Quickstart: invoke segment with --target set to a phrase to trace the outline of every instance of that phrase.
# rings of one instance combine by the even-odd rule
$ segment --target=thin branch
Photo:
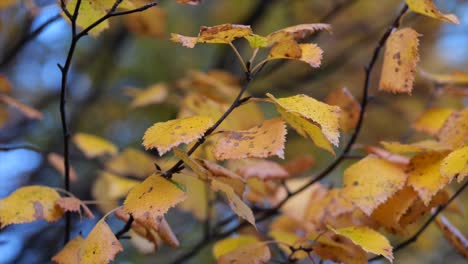
[[[134,219],[132,215],[131,214],[128,220],[122,229],[115,233],[115,235],[117,239],[121,239],[125,237],[123,236],[130,230],[132,225],[134,221]]]
[[[0,63],[0,68],[3,68],[7,66],[23,49],[27,44],[33,40],[41,33],[51,24],[59,20],[61,16],[62,15],[58,14],[47,20],[30,33],[23,36],[10,50],[6,52],[5,56]]]
[[[437,217],[444,209],[463,192],[468,185],[468,181],[466,181],[452,196],[446,203],[441,206],[440,205],[437,209],[431,216],[418,230],[415,234],[406,240],[394,247],[393,252],[394,253],[401,250],[405,248],[411,244],[417,241],[417,240]],[[379,256],[381,255],[369,259],[369,263],[370,262],[381,259],[383,256]]]

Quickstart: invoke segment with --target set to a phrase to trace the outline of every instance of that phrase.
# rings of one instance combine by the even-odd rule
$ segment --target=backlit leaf
[[[216,180],[212,180],[211,185],[212,191],[221,192],[225,195],[228,200],[229,205],[232,210],[240,217],[246,220],[256,228],[255,222],[255,218],[252,211],[242,200],[234,191],[232,187],[226,184]]]
[[[124,211],[132,215],[137,220],[149,226],[157,227],[163,215],[172,207],[186,199],[186,193],[182,190],[174,183],[166,179],[159,175],[154,174],[141,183],[134,187],[127,196],[124,203]]]
[[[61,198],[57,191],[49,187],[33,185],[35,186],[28,186],[19,188],[4,199],[0,200],[0,224],[2,228],[11,224],[16,224],[27,223],[42,219],[43,219],[49,222],[54,222],[58,220],[62,217],[63,212],[56,203]]]
[[[251,47],[255,49],[258,48],[260,48],[268,46],[268,42],[266,38],[255,34],[251,35],[245,36],[245,40],[246,38],[248,42]]]
[[[299,60],[308,63],[312,67],[316,68],[320,66],[322,58],[323,50],[315,44],[299,44],[293,40],[286,40],[278,43],[273,46],[268,56],[268,60],[281,59],[288,59]]]
[[[221,256],[227,254],[244,245],[252,245],[258,242],[259,240],[254,236],[246,235],[242,235],[242,236],[227,238],[219,241],[214,244],[213,248],[213,252],[214,258],[218,260]]]
[[[412,186],[416,191],[419,195],[425,205],[428,205],[436,193],[443,188],[450,182],[451,178],[442,176],[439,169],[445,156],[444,154],[434,153],[428,153],[426,154],[420,154],[412,158],[409,165],[407,169],[408,177],[408,185]]]
[[[268,120],[262,124],[248,130],[232,131],[223,132],[221,136],[216,143],[213,151],[217,160],[234,159],[241,159],[249,157],[263,158],[275,155],[281,158],[284,158],[284,148],[286,132],[285,123],[279,118]]]
[[[457,251],[466,259],[468,259],[468,239],[453,225],[450,222],[446,217],[441,214],[435,220],[436,225],[440,229],[444,236]]]
[[[336,233],[344,236],[350,239],[357,245],[363,248],[367,252],[383,256],[391,262],[393,261],[393,256],[392,247],[389,242],[387,238],[379,233],[367,227],[347,227],[349,228],[331,229],[331,230]]]
[[[406,2],[411,10],[414,12],[425,15],[426,16],[438,19],[444,21],[451,22],[456,24],[460,23],[458,19],[455,15],[451,14],[444,14],[439,11],[433,3],[432,0],[406,0]]]
[[[388,39],[386,45],[385,53],[380,82],[380,90],[395,93],[407,93],[411,94],[413,88],[414,76],[417,64],[419,60],[419,55],[418,50],[419,42],[418,38],[419,34],[411,28],[404,28],[392,33]]]
[[[441,143],[445,144],[453,148],[458,148],[463,147],[468,140],[468,108],[466,108],[461,111],[452,113],[450,117],[446,121],[441,129],[437,135],[437,137]]]
[[[143,138],[143,144],[146,149],[156,148],[161,156],[173,148],[183,143],[187,144],[202,137],[207,129],[214,123],[211,118],[203,116],[194,116],[188,118],[178,119],[157,123],[147,129]]]
[[[424,132],[430,135],[436,135],[450,115],[455,111],[450,108],[432,108],[425,111],[412,125],[414,129],[420,132]]]
[[[344,183],[343,196],[355,204],[365,213],[369,216],[379,205],[383,203],[395,193],[403,187],[406,181],[407,177],[402,168],[386,160],[369,156],[356,163],[346,169],[344,173]]]
[[[330,143],[336,146],[339,144],[339,130],[340,108],[336,106],[332,106],[318,101],[312,98],[302,94],[289,97],[276,99],[273,95],[267,93],[267,95],[275,105],[278,111],[288,124],[292,126],[299,134],[310,139],[318,146],[334,154],[333,148],[331,147]]]
[[[133,99],[131,103],[132,108],[147,106],[149,105],[162,103],[167,97],[168,93],[166,84],[159,83],[142,90],[140,89],[135,89],[135,94],[133,94]]]
[[[468,146],[451,152],[448,156],[446,156],[443,160],[440,166],[440,172],[443,177],[450,179],[456,178],[460,184],[468,174]]]
[[[351,132],[356,126],[359,119],[359,115],[361,110],[361,107],[349,90],[346,88],[340,88],[342,89],[337,89],[333,91],[329,94],[325,100],[326,104],[339,106],[342,111],[340,118],[340,128],[345,132]]]
[[[114,155],[118,153],[118,148],[111,142],[103,138],[89,134],[82,133],[78,133],[73,136],[73,141],[77,146],[84,154],[88,158],[94,158],[99,156],[108,155]]]

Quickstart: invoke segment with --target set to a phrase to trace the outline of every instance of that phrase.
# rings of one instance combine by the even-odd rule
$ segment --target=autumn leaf
[[[254,243],[256,244],[242,245],[234,250],[230,252],[220,256],[218,260],[218,264],[246,263],[259,264],[268,263],[271,257],[271,254],[268,246],[263,243]]]
[[[316,239],[318,237],[317,241],[318,240],[316,244],[312,246],[313,252],[322,259],[326,260],[330,260],[337,263],[352,264],[364,264],[368,262],[366,253],[361,246],[356,245],[354,242],[342,235],[334,234],[329,232],[322,234],[319,238],[315,233],[312,239]]]
[[[131,189],[139,183],[139,181],[132,179],[125,178],[108,172],[100,172],[98,178],[94,183],[92,190],[92,194],[94,198],[98,201],[97,205],[104,213],[111,210],[118,206],[118,200],[124,197],[129,191]]]
[[[367,227],[349,227],[345,228],[336,229],[330,228],[334,233],[341,235],[349,239],[354,243],[363,248],[367,252],[383,256],[393,263],[393,256],[392,247],[389,242],[388,239],[379,233]]]
[[[421,75],[421,76],[425,78],[438,84],[447,84],[464,85],[468,84],[468,73],[466,72],[456,71],[451,73],[445,74],[435,74],[426,72],[426,71],[421,70],[419,71]]]
[[[281,165],[275,162],[269,160],[257,159],[244,159],[240,160],[233,160],[229,163],[229,167],[234,170],[245,179],[254,178],[258,178],[262,180],[285,179],[289,177],[290,175]]]
[[[143,138],[143,144],[146,149],[157,148],[159,155],[162,155],[169,151],[173,148],[183,143],[187,144],[202,137],[207,129],[214,123],[211,118],[203,116],[194,116],[192,117],[172,120],[164,122],[160,122],[147,129]]]
[[[54,168],[63,176],[65,175],[64,161],[63,157],[59,154],[52,152],[47,155],[47,159],[50,165]],[[76,170],[72,167],[70,167],[70,171],[69,176],[71,182],[76,182],[78,179],[78,175],[77,177]]]
[[[381,148],[368,145],[370,146],[365,146],[364,149],[367,153],[367,154],[371,154],[389,161],[393,163],[401,165],[405,165],[409,164],[410,159],[408,157],[396,154]]]
[[[208,188],[205,182],[196,177],[192,177],[184,174],[177,174],[173,176],[174,180],[186,186],[187,190],[187,199],[177,205],[177,207],[184,211],[192,213],[195,218],[202,221],[206,219],[208,215],[208,199],[210,198],[207,189]]]
[[[83,208],[84,213],[87,218],[94,218],[94,216],[90,209],[80,200],[74,197],[63,197],[59,199],[58,199],[56,203],[63,211],[68,212],[76,212],[80,214],[81,217],[81,208]]]
[[[6,75],[0,74],[0,93],[9,94],[12,92],[13,88],[12,84],[11,83],[7,77]],[[1,5],[0,3],[0,9],[1,7],[2,3]],[[13,0],[15,1],[17,0]]]
[[[171,33],[171,40],[177,43],[181,43],[184,47],[192,48],[198,43],[209,43],[226,44],[230,43],[235,39],[244,37],[254,34],[249,26],[244,25],[228,24],[223,24],[210,27],[202,26],[199,32],[198,37],[190,37],[178,34]]]
[[[312,98],[302,94],[289,97],[276,99],[273,95],[267,93],[267,95],[275,105],[278,111],[288,124],[292,126],[299,134],[312,140],[317,146],[326,150],[333,154],[334,154],[333,148],[331,147],[330,143],[336,146],[339,144],[339,130],[340,108],[336,106],[332,106],[318,101]]]
[[[454,111],[452,108],[430,108],[423,113],[412,125],[414,129],[420,132],[424,132],[428,134],[433,136],[437,134],[444,124],[448,118]]]
[[[453,225],[450,222],[446,217],[441,214],[435,219],[436,226],[440,229],[444,236],[457,251],[466,259],[468,259],[468,239]]]
[[[425,154],[420,154],[412,158],[409,165],[407,169],[408,177],[408,185],[412,186],[416,191],[426,206],[429,204],[433,197],[436,193],[447,185],[451,180],[451,178],[442,176],[439,169],[446,154],[434,153],[427,153]]]
[[[370,156],[369,156],[345,169],[343,182],[344,182],[343,196],[347,199],[356,204],[366,215],[370,216],[373,211],[381,204],[383,203],[395,193],[403,187],[406,181],[407,177],[402,168],[386,160]]]
[[[457,178],[457,180],[460,184],[468,174],[468,146],[456,150],[452,152],[444,158],[440,166],[440,173],[442,177],[449,179]]]
[[[292,176],[295,176],[307,171],[312,168],[315,164],[315,160],[312,156],[308,155],[303,155],[295,158],[283,164],[282,165],[285,170]]]
[[[62,218],[63,212],[56,203],[61,198],[57,191],[49,187],[34,185],[19,188],[8,196],[0,201],[0,221],[1,229],[11,224],[16,224],[27,223],[43,219],[49,222],[54,222]]]
[[[84,28],[88,27],[96,21],[103,17],[111,8],[115,2],[115,0],[89,0],[87,1],[81,1],[79,11],[79,15],[76,22],[79,27]],[[109,27],[109,21],[105,20],[90,31],[90,34],[95,37],[99,35],[101,32]],[[77,0],[69,0],[66,6],[67,9],[72,15],[75,11]],[[131,1],[126,0],[121,2],[119,6],[120,9],[131,9],[135,7]],[[62,14],[66,19],[65,14]]]
[[[4,9],[12,6],[17,4],[19,2],[16,0],[2,0],[4,1],[0,2],[0,9]]]
[[[0,94],[0,102],[2,102],[16,109],[22,113],[22,114],[31,119],[38,120],[39,120],[43,119],[44,115],[39,111],[15,99],[5,94]]]
[[[75,264],[82,263],[108,263],[114,260],[115,256],[120,252],[123,251],[123,247],[107,224],[104,219],[101,219],[94,227],[85,239],[79,236],[72,240],[56,255],[51,259],[59,264],[64,263],[71,263]]]
[[[439,11],[433,3],[432,0],[406,0],[406,2],[410,9],[414,12],[430,17],[440,20],[457,24],[461,24],[460,23],[458,19],[455,15],[451,14],[444,14]]]
[[[411,28],[404,28],[392,33],[388,39],[386,45],[383,65],[380,82],[380,90],[395,93],[407,93],[411,94],[413,88],[414,76],[417,64],[419,60],[419,55],[418,50],[419,42],[418,38],[419,34]]]
[[[166,33],[167,21],[167,13],[164,9],[157,7],[153,7],[143,12],[139,12],[127,15],[123,17],[125,22],[126,27],[132,32],[143,36],[159,38],[165,37]],[[143,6],[148,3],[148,0],[131,0],[137,6]]]
[[[76,145],[83,153],[87,158],[95,158],[100,156],[109,155],[116,155],[118,152],[118,148],[114,144],[107,140],[97,136],[89,134],[83,133],[78,133],[73,136],[73,141]]]
[[[176,0],[177,3],[181,4],[196,5],[200,4],[203,1],[201,0]]]
[[[253,226],[256,227],[255,222],[255,218],[252,211],[242,200],[234,191],[232,187],[226,184],[216,180],[212,180],[210,186],[212,190],[217,192],[221,192],[227,197],[228,201],[230,207],[237,215],[246,220]]]
[[[134,108],[157,104],[164,102],[168,95],[168,90],[167,85],[162,83],[158,83],[151,86],[145,89],[132,89],[131,95],[133,99],[131,103],[131,107]]]
[[[265,37],[254,34],[243,37],[248,41],[248,42],[251,47],[255,49],[260,48],[267,47],[268,45],[268,41]]]
[[[348,133],[352,131],[356,126],[358,122],[361,109],[361,107],[349,90],[346,88],[340,88],[342,89],[337,89],[333,91],[329,94],[325,100],[326,104],[338,106],[342,111],[340,117],[340,127],[344,132]]]
[[[312,67],[316,68],[320,66],[322,58],[323,50],[315,44],[299,44],[293,40],[288,40],[279,42],[272,47],[268,56],[268,60],[283,59],[288,59],[299,60],[308,63]]]
[[[393,153],[401,154],[410,153],[422,153],[441,152],[445,152],[451,150],[448,146],[442,143],[432,140],[425,140],[409,144],[405,144],[398,142],[390,142],[382,141],[381,143],[384,147],[386,149]]]
[[[468,108],[466,108],[461,111],[457,112],[453,112],[444,124],[437,135],[437,137],[441,143],[454,148],[458,148],[463,147],[468,140]]]
[[[286,129],[285,124],[281,119],[277,118],[275,119],[267,120],[262,124],[248,130],[232,131],[223,132],[221,136],[215,144],[213,152],[217,160],[234,159],[241,159],[249,157],[263,158],[275,155],[281,158],[284,158],[284,146],[286,139]]]
[[[281,29],[270,34],[266,37],[268,45],[270,46],[276,43],[285,41],[290,40],[302,40],[306,38],[315,32],[319,31],[324,30],[331,32],[331,25],[327,24],[318,23],[316,24],[302,24],[289,27]]]
[[[125,200],[124,205],[124,211],[132,215],[136,220],[140,221],[146,225],[157,228],[161,217],[172,207],[186,199],[186,193],[182,190],[174,183],[166,179],[159,175],[154,174],[141,183],[137,185],[130,191]]]
[[[241,235],[241,236],[226,238],[215,243],[213,246],[212,252],[214,257],[218,260],[221,256],[229,253],[233,251],[243,245],[252,245],[260,241],[255,236],[247,235]]]
[[[149,155],[142,151],[135,149],[131,148],[127,148],[117,155],[113,157],[105,163],[106,170],[110,172],[125,176],[132,176],[138,178],[143,179],[152,174],[154,170],[154,164],[155,160]]]

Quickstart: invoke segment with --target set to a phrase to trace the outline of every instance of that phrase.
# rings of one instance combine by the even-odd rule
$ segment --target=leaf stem
[[[229,42],[229,45],[232,49],[236,55],[236,56],[241,64],[245,73],[250,72],[244,60],[237,49],[232,43],[233,42]]]

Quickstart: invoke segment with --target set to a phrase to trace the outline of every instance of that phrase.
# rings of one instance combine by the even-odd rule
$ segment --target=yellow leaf
[[[240,235],[242,236],[227,238],[219,241],[215,243],[213,247],[212,252],[214,256],[217,260],[223,255],[227,254],[233,251],[243,245],[252,245],[258,242],[259,241],[255,236],[247,235]]]
[[[284,158],[284,146],[286,138],[285,137],[287,133],[285,123],[279,118],[268,120],[262,124],[248,130],[232,131],[224,132],[215,144],[213,152],[217,160],[234,159],[243,159],[249,157],[263,158],[275,155],[281,158]]]
[[[143,90],[137,89],[135,94],[132,96],[134,97],[131,103],[131,107],[135,108],[140,107],[156,104],[162,103],[167,97],[168,93],[166,84],[159,83],[154,85],[153,85]]]
[[[85,1],[81,1],[79,11],[79,15],[77,19],[77,25],[82,28],[86,28],[104,16],[111,8],[115,2],[115,0],[89,0]],[[109,22],[106,20],[98,25],[92,30],[90,32],[91,35],[96,37],[101,32],[109,27]],[[120,9],[130,9],[135,8],[132,2],[128,0],[124,0],[119,6]],[[70,0],[66,6],[69,12],[73,14],[75,10],[77,0]],[[64,16],[66,14],[61,14]]]
[[[101,219],[96,225],[88,235],[86,239],[82,243],[80,247],[79,254],[79,263],[108,263],[113,260],[117,254],[123,250],[123,248],[119,241],[104,220],[105,219]]]
[[[438,228],[440,229],[444,236],[457,251],[466,259],[468,259],[468,240],[456,227],[452,225],[448,219],[441,214],[442,215],[438,216],[435,220],[435,224],[436,223]]]
[[[404,28],[392,33],[391,34],[387,41],[386,46],[380,82],[380,90],[395,93],[406,93],[411,94],[413,88],[414,76],[419,57],[418,48],[419,42],[418,38],[419,34],[411,28]]]
[[[312,248],[314,253],[322,259],[326,260],[330,260],[337,263],[352,264],[364,264],[368,263],[367,258],[366,252],[359,246],[354,243],[349,239],[342,235],[335,234],[328,232],[319,236],[317,243]],[[312,239],[316,239],[318,235],[314,235]]]
[[[157,7],[153,7],[149,9],[144,11],[126,15],[123,17],[126,25],[130,31],[144,36],[162,38],[160,37],[165,37],[166,33],[167,21],[167,15],[166,11],[161,8]],[[136,6],[143,6],[148,3],[148,0],[133,0]]]
[[[342,89],[337,89],[330,93],[325,100],[326,104],[332,105],[339,106],[342,111],[340,118],[340,127],[343,131],[348,133],[352,131],[356,126],[359,119],[359,115],[361,110],[361,107],[349,90],[346,88],[340,88]]]
[[[275,105],[278,111],[288,124],[292,126],[299,134],[312,140],[317,146],[326,150],[333,154],[334,152],[330,144],[331,143],[337,147],[339,143],[339,130],[340,108],[336,106],[332,106],[318,101],[312,98],[302,94],[289,97],[276,99],[273,95],[267,93],[267,95]]]
[[[441,143],[449,146],[453,148],[458,148],[463,147],[468,140],[468,108],[466,108],[461,111],[452,113],[438,133],[437,137]]]
[[[261,264],[268,263],[271,258],[271,254],[268,246],[263,243],[254,243],[256,244],[242,245],[233,251],[223,255],[218,259],[218,264],[246,263],[253,264]]]
[[[323,50],[315,44],[299,44],[293,40],[287,40],[276,43],[272,48],[268,56],[268,60],[281,59],[288,59],[299,60],[308,63],[312,67],[316,68],[320,66],[322,58]]]
[[[434,208],[444,204],[448,201],[449,197],[448,193],[444,190],[440,190],[433,198],[427,207],[422,200],[418,197],[413,203],[410,207],[400,219],[399,222],[399,226],[403,228],[411,224],[420,219],[426,214],[430,212],[432,208]]]
[[[152,174],[155,169],[154,164],[154,159],[150,156],[144,152],[136,149],[131,148],[127,148],[117,155],[105,163],[106,169],[110,172],[125,176],[131,176],[143,179]]]
[[[99,174],[98,178],[95,182],[92,189],[92,194],[95,199],[100,202],[96,205],[104,212],[106,212],[111,210],[118,206],[118,200],[125,196],[129,191],[130,189],[139,184],[139,181],[125,178],[116,175],[105,171]]]
[[[157,148],[159,155],[162,155],[169,151],[173,148],[183,143],[187,144],[202,137],[207,129],[214,123],[210,117],[200,116],[194,116],[188,118],[171,120],[166,122],[160,122],[147,129],[143,138],[143,144],[146,149]]]
[[[310,35],[317,31],[325,30],[331,32],[331,25],[327,24],[316,23],[318,24],[302,24],[284,28],[269,34],[266,38],[267,38],[267,42],[269,46],[273,45],[274,43],[281,42],[287,40],[302,40],[306,38]]]
[[[206,219],[208,210],[207,205],[208,195],[206,183],[197,178],[182,174],[177,174],[172,176],[176,181],[187,186],[187,198],[177,206],[182,210],[189,212],[193,214],[197,219],[202,221]]]
[[[186,166],[193,170],[198,177],[202,180],[207,180],[212,177],[211,173],[205,168],[202,166],[196,161],[189,157],[186,153],[181,150],[177,148],[175,150],[174,148],[174,153],[177,157],[183,161]]]
[[[172,207],[186,199],[186,193],[182,190],[174,183],[166,179],[159,175],[154,174],[141,183],[134,187],[127,196],[124,203],[124,211],[132,215],[135,219],[144,223],[148,226],[152,226],[157,228],[161,217]]]
[[[53,255],[52,261],[53,261],[58,264],[79,264],[80,262],[80,250],[83,245],[84,245],[85,241],[81,235],[78,235],[67,243],[64,248],[54,256]]]
[[[424,132],[430,135],[436,135],[450,115],[455,111],[450,108],[432,108],[425,111],[412,125],[414,129],[420,132]]]
[[[118,152],[118,148],[114,144],[107,140],[90,134],[78,133],[73,136],[73,141],[77,146],[84,154],[88,158],[94,158],[99,156],[108,155],[116,155]]]
[[[224,183],[228,185],[233,188],[236,194],[242,197],[245,190],[245,181],[242,177],[218,164],[211,162],[207,160],[198,160],[202,166],[210,172],[209,176],[211,180],[216,180]]]
[[[61,197],[54,189],[43,186],[28,186],[19,188],[7,197],[1,200],[0,201],[0,222],[1,228],[11,224],[16,224],[27,223],[42,219],[43,219],[49,222],[54,222],[58,220],[62,217],[63,212],[56,203]]]
[[[445,178],[451,179],[456,178],[460,184],[468,174],[468,146],[451,152],[448,156],[446,156],[443,160],[440,166],[440,171],[441,175]]]
[[[47,155],[47,159],[50,165],[53,167],[63,176],[65,175],[65,171],[64,162],[63,156],[53,152],[52,152]],[[76,170],[72,167],[70,167],[70,173],[69,177],[71,182],[76,182],[78,179],[78,175],[77,177]]]
[[[171,40],[177,43],[181,43],[184,47],[192,48],[198,43],[217,43],[224,44],[231,43],[234,39],[239,38],[245,37],[254,34],[249,26],[244,25],[228,24],[223,24],[210,27],[202,26],[199,32],[198,37],[190,37],[178,34],[171,33]]]
[[[343,196],[358,206],[368,217],[379,205],[383,203],[395,193],[403,187],[406,181],[407,177],[402,168],[388,161],[379,158],[368,156],[346,169],[344,173],[344,183]]]
[[[22,113],[22,114],[31,119],[38,120],[44,119],[43,118],[43,114],[39,111],[15,99],[5,94],[0,94],[0,102],[2,102],[16,109]]]
[[[89,218],[94,218],[94,216],[89,208],[80,200],[74,197],[63,197],[59,199],[58,199],[56,203],[63,211],[68,212],[76,212],[80,214],[81,217],[81,208],[82,206],[86,217]]]
[[[268,46],[267,38],[254,34],[252,35],[245,36],[245,40],[246,38],[248,42],[251,47],[255,49],[264,47]]]
[[[399,154],[410,153],[422,153],[443,152],[450,151],[449,147],[439,142],[432,140],[424,140],[418,142],[409,144],[405,144],[397,142],[390,142],[382,141],[381,143],[385,148],[391,152]]]
[[[406,2],[411,10],[414,12],[425,15],[426,16],[438,19],[444,21],[451,22],[456,24],[460,24],[460,23],[457,17],[453,14],[444,14],[439,11],[436,7],[431,0],[406,0]]]
[[[348,238],[352,241],[357,245],[361,247],[367,252],[383,256],[391,262],[393,261],[393,249],[388,240],[388,239],[379,233],[367,227],[350,227],[346,228],[335,229],[331,228],[332,231],[336,233],[344,236]]]
[[[420,70],[420,72],[421,76],[425,78],[438,84],[449,84],[464,85],[468,84],[468,73],[466,72],[455,71],[455,72],[447,74],[434,74],[426,72],[422,70]]]
[[[256,228],[255,222],[255,218],[252,211],[242,200],[234,191],[232,187],[226,184],[216,180],[212,180],[211,183],[211,187],[213,191],[220,192],[224,193],[224,194],[228,200],[230,208],[234,211],[237,215],[246,220]]]
[[[412,158],[409,165],[407,169],[408,177],[408,185],[412,186],[415,189],[419,196],[426,206],[429,204],[433,197],[436,193],[447,185],[452,179],[441,175],[439,169],[445,156],[444,154],[436,153],[428,153],[426,154],[420,154]]]

